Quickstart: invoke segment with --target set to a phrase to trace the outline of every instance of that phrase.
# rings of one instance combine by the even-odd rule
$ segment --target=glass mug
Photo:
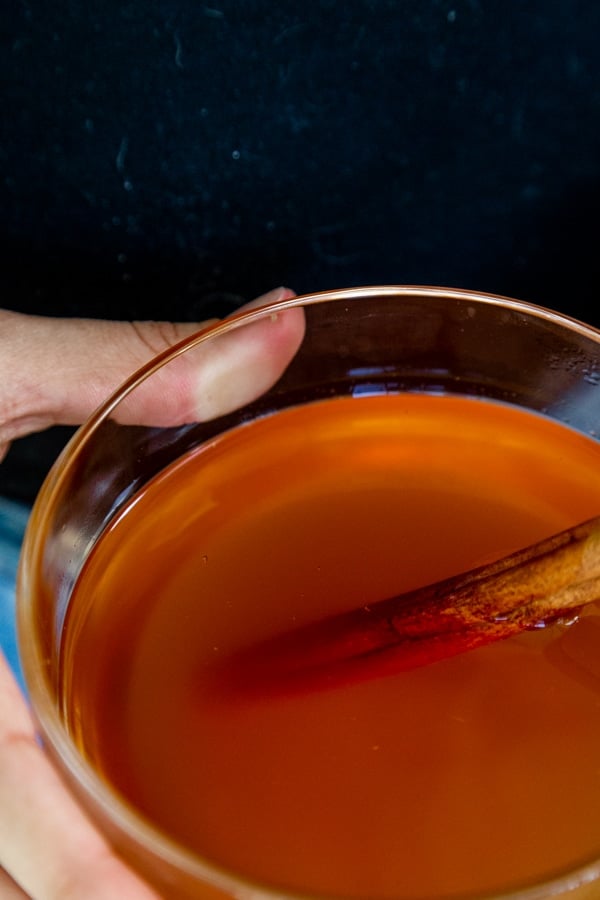
[[[594,664],[600,639],[594,605],[505,641],[404,673],[357,667],[343,683],[328,680],[295,689],[249,691],[242,673],[233,690],[215,686],[239,648],[341,610],[359,607],[484,563],[600,512],[600,449],[595,428],[600,419],[600,332],[558,313],[506,298],[433,287],[369,287],[307,295],[236,315],[167,350],[127,381],[75,435],[52,469],[34,506],[23,547],[18,583],[18,629],[24,674],[44,745],[80,801],[125,860],[168,898],[393,898],[399,900],[588,898],[600,896],[600,792],[596,772],[600,749],[600,666]],[[197,354],[219,352],[230,335],[291,310],[305,319],[304,339],[281,377],[257,398],[246,398],[243,377],[230,385],[233,410],[204,423],[162,390],[166,368],[188,372]]]

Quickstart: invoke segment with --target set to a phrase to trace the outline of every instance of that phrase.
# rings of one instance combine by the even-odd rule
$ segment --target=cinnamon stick
[[[422,666],[510,636],[562,616],[567,615],[600,597],[600,520],[599,516],[494,562],[430,585],[341,614],[332,616],[257,644],[239,653],[228,665],[229,684],[263,692],[327,687]]]

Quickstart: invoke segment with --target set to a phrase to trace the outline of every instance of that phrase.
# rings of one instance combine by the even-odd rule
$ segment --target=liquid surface
[[[362,898],[423,898],[506,889],[549,877],[600,853],[600,614],[591,606],[574,622],[556,624],[410,672],[335,689],[296,695],[226,699],[215,689],[214,668],[242,647],[330,614],[379,600],[485,563],[600,513],[600,445],[543,418],[482,400],[414,395],[328,400],[244,426],[182,462],[150,485],[95,548],[77,585],[67,622],[62,664],[64,712],[81,750],[126,799],[159,827],[205,857],[257,881],[292,890]]]

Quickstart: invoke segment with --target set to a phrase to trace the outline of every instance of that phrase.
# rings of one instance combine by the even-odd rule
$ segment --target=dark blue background
[[[555,307],[598,325],[598,207],[600,199],[600,3],[569,0],[522,2],[352,0],[304,4],[258,0],[152,0],[125,2],[18,0],[3,7],[1,69],[4,123],[0,154],[3,175],[0,201],[2,306],[57,315],[195,319],[228,312],[243,300],[284,282],[299,292],[368,283],[437,283],[503,293]],[[22,496],[34,491],[38,453],[52,441],[51,436],[18,445],[1,471],[0,490]]]

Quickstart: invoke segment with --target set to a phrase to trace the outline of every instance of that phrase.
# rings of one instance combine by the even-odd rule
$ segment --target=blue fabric
[[[15,599],[16,574],[22,540],[29,513],[29,507],[12,501],[0,498],[0,648],[8,660],[22,687],[23,683],[16,642]]]

